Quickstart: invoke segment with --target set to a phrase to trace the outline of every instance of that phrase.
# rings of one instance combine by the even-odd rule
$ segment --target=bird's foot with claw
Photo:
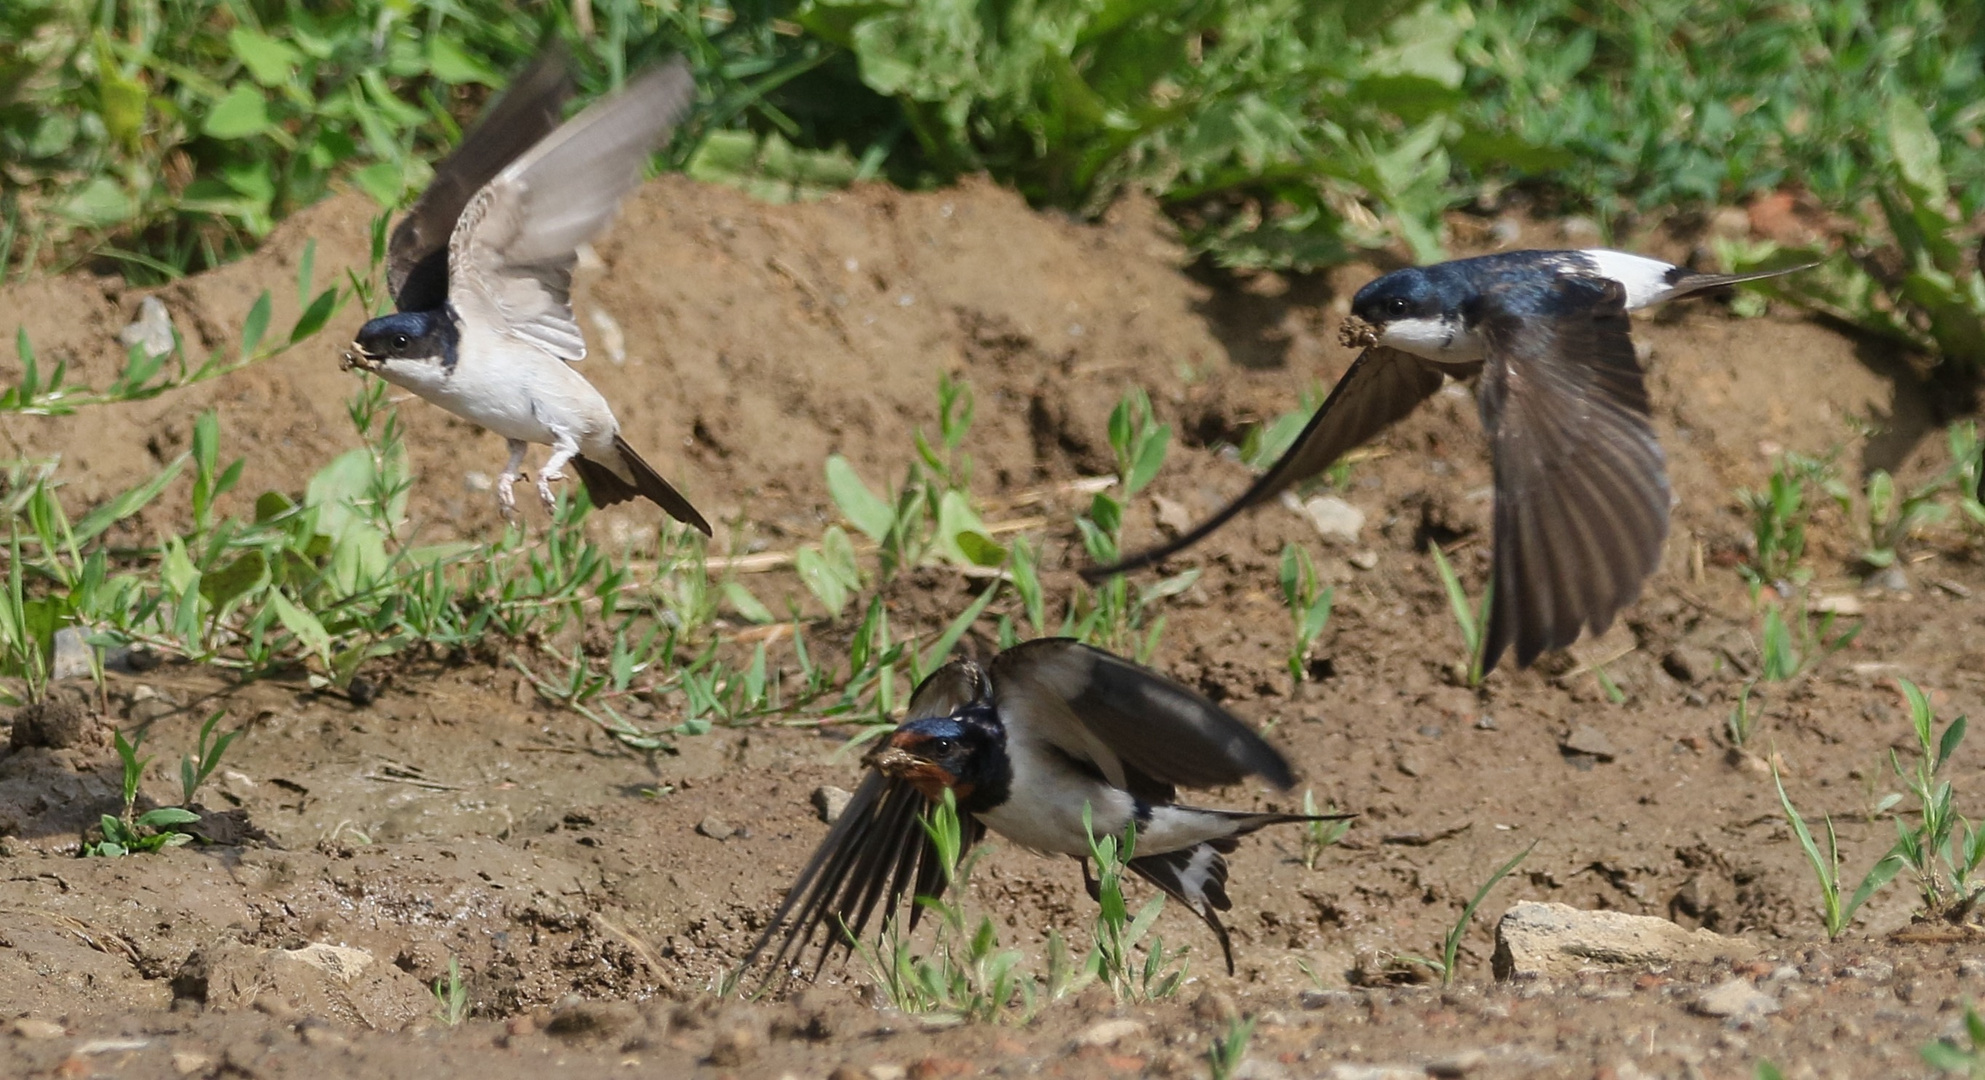
[[[516,474],[506,471],[498,478],[496,487],[501,515],[507,523],[516,524],[520,521],[513,487],[518,479],[528,479],[527,474]]]
[[[561,471],[543,471],[538,474],[536,481],[536,488],[542,503],[548,513],[554,512],[556,508],[556,497],[550,484],[567,479]]]

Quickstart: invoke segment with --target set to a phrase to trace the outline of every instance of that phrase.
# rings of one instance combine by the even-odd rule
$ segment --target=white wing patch
[[[1677,278],[1675,266],[1658,260],[1610,249],[1587,249],[1579,253],[1592,262],[1599,275],[1619,282],[1625,288],[1625,306],[1627,310],[1639,309],[1661,302],[1673,294]]]

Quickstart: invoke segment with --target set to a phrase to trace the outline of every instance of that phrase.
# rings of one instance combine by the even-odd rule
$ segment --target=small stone
[[[1497,979],[1569,976],[1587,968],[1714,960],[1719,957],[1749,959],[1757,954],[1757,946],[1740,938],[1725,937],[1706,930],[1687,931],[1669,920],[1614,911],[1586,911],[1563,904],[1524,901],[1513,905],[1498,922],[1492,966]]]
[[[1588,755],[1602,762],[1609,762],[1615,759],[1617,752],[1605,734],[1592,725],[1578,725],[1563,740],[1561,747],[1565,752]]]
[[[1703,993],[1694,1003],[1694,1008],[1701,1014],[1740,1023],[1755,1021],[1778,1011],[1780,1006],[1775,998],[1758,990],[1747,978],[1734,977]]]
[[[1889,566],[1868,578],[1868,584],[1891,592],[1907,592],[1910,586],[1907,576],[1900,566]]]
[[[282,954],[286,957],[312,966],[348,986],[374,962],[373,955],[364,949],[318,943],[291,950],[284,950]]]
[[[50,1021],[28,1017],[15,1020],[9,1029],[19,1038],[30,1040],[43,1040],[61,1037],[67,1033],[63,1025]]]
[[[1325,540],[1345,545],[1356,544],[1365,523],[1365,513],[1343,499],[1333,496],[1316,496],[1302,502],[1302,508],[1316,530]]]
[[[1477,730],[1492,731],[1498,730],[1497,724],[1492,714],[1482,713],[1475,721],[1474,726]]]
[[[1864,610],[1864,605],[1860,597],[1850,594],[1836,594],[1821,596],[1812,606],[1812,610],[1818,613],[1840,616],[1860,616]],[[1907,589],[1906,580],[1901,588]]]
[[[1403,753],[1397,757],[1394,763],[1397,770],[1402,774],[1409,777],[1420,777],[1426,770],[1425,766],[1418,756],[1410,753]]]
[[[1426,1073],[1422,1067],[1402,1065],[1376,1065],[1356,1063],[1338,1063],[1321,1073],[1323,1080],[1424,1080]]]
[[[518,1015],[510,1018],[505,1024],[505,1034],[512,1037],[526,1037],[535,1033],[537,1028],[534,1018],[529,1015]]]
[[[1741,207],[1725,206],[1717,209],[1710,215],[1709,228],[1710,235],[1727,238],[1747,238],[1751,233],[1751,216],[1749,211]]]
[[[870,1074],[849,1063],[843,1063],[828,1074],[828,1080],[871,1080]]]
[[[1715,654],[1704,648],[1683,644],[1669,650],[1662,660],[1663,670],[1679,681],[1690,685],[1698,684],[1710,677],[1717,667]]]
[[[349,1039],[333,1027],[322,1022],[312,1022],[301,1025],[299,1035],[304,1044],[313,1048],[330,1049],[342,1047],[349,1044]]]
[[[1893,964],[1885,960],[1877,958],[1869,958],[1842,968],[1840,974],[1845,977],[1858,979],[1872,983],[1881,983],[1887,981],[1895,975],[1895,968]]]
[[[980,1071],[975,1063],[963,1059],[938,1055],[929,1055],[915,1062],[907,1069],[908,1080],[944,1080],[948,1078],[976,1075]]]
[[[1971,979],[1985,978],[1985,959],[1975,958],[1966,958],[1958,961],[1957,970],[1959,977]]]
[[[907,1068],[899,1065],[883,1063],[872,1065],[867,1069],[866,1073],[868,1080],[907,1080]]]
[[[1362,995],[1346,990],[1329,990],[1307,989],[1298,994],[1298,1003],[1304,1010],[1337,1009],[1361,1008],[1365,999]]]
[[[736,834],[737,830],[732,826],[717,816],[711,815],[703,819],[695,828],[699,834],[721,842]]]
[[[147,296],[140,303],[136,319],[119,332],[119,341],[127,347],[140,346],[149,357],[156,359],[171,355],[174,349],[174,328],[168,309],[157,296]]]
[[[86,641],[82,629],[75,627],[66,627],[57,631],[53,637],[53,653],[49,674],[50,678],[58,681],[68,679],[89,677],[92,673],[93,650]]]
[[[1192,527],[1193,521],[1190,513],[1182,503],[1164,496],[1153,494],[1152,501],[1157,523],[1175,536],[1185,533]]]
[[[203,1052],[191,1050],[176,1050],[170,1056],[171,1066],[179,1076],[188,1076],[206,1072],[214,1066],[215,1060],[212,1055]]]
[[[1353,567],[1359,570],[1366,571],[1372,570],[1377,566],[1379,559],[1376,551],[1367,550],[1355,553],[1348,557],[1347,562]]]
[[[1477,1069],[1486,1061],[1487,1055],[1485,1051],[1478,1049],[1470,1049],[1436,1059],[1427,1064],[1425,1071],[1431,1076],[1443,1078],[1456,1078],[1463,1077]]]
[[[1147,1029],[1147,1025],[1141,1021],[1125,1018],[1101,1021],[1078,1033],[1073,1040],[1073,1046],[1077,1048],[1090,1047],[1105,1048],[1114,1046],[1126,1039],[1143,1035]]]
[[[830,824],[835,822],[842,816],[853,797],[850,791],[831,785],[824,785],[815,789],[811,797],[812,804],[823,822]]]
[[[1194,1017],[1202,1021],[1227,1024],[1235,1022],[1240,1016],[1238,1008],[1232,997],[1222,991],[1209,987],[1201,992],[1194,1002],[1192,1008]]]

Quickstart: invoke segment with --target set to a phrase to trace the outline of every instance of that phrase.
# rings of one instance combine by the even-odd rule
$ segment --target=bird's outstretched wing
[[[1353,363],[1306,426],[1290,450],[1235,500],[1173,541],[1136,552],[1111,565],[1083,569],[1082,576],[1092,582],[1155,564],[1203,540],[1243,511],[1275,497],[1284,490],[1325,470],[1349,451],[1365,443],[1408,414],[1439,389],[1444,378],[1440,367],[1410,354],[1378,345],[1366,349]],[[1469,369],[1455,368],[1456,375],[1470,374]]]
[[[1478,326],[1487,359],[1480,390],[1481,416],[1492,445],[1495,497],[1493,593],[1484,659],[1485,671],[1513,644],[1518,666],[1528,666],[1542,651],[1569,646],[1585,630],[1602,633],[1620,609],[1634,600],[1658,563],[1666,533],[1670,499],[1664,456],[1652,429],[1643,376],[1634,354],[1621,283],[1604,278],[1560,277],[1549,283],[1548,317],[1515,313],[1496,290],[1484,295]]]
[[[423,311],[440,307],[448,295],[448,240],[469,200],[508,165],[556,129],[574,89],[569,52],[555,39],[521,72],[453,152],[436,167],[429,186],[392,232],[388,248],[388,285],[398,311]]]
[[[449,240],[450,300],[458,310],[562,360],[575,361],[585,356],[584,341],[569,305],[570,280],[578,246],[600,232],[641,178],[645,164],[694,101],[694,85],[687,64],[678,58],[640,75],[616,94],[589,107],[502,170],[469,202]]]
[[[777,980],[788,961],[796,961],[812,947],[820,950],[812,972],[817,974],[838,950],[853,951],[879,906],[885,917],[899,909],[905,895],[941,897],[948,883],[939,856],[921,822],[930,802],[910,784],[871,771],[796,880],[739,970],[749,971],[776,939],[777,945],[766,960],[766,983]],[[967,662],[952,662],[926,678],[913,694],[906,721],[949,715],[989,693],[983,670]],[[970,814],[960,814],[962,855],[982,839],[985,828]],[[911,904],[907,930],[914,930],[923,907]]]
[[[1175,786],[1206,788],[1235,783],[1257,775],[1285,789],[1296,779],[1284,756],[1246,724],[1203,696],[1144,667],[1067,638],[1048,638],[1027,642],[1005,651],[991,662],[993,692],[1001,719],[1010,732],[1025,730],[1048,741],[1075,759],[1092,763],[1109,782],[1153,803],[1171,801]]]

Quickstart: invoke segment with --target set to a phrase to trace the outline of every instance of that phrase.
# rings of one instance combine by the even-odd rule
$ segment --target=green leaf
[[[322,292],[300,316],[291,333],[288,343],[295,345],[319,332],[337,308],[337,290],[333,288]]]
[[[240,359],[244,362],[254,359],[261,342],[265,335],[271,318],[272,304],[270,292],[264,289],[259,295],[244,320],[240,343]]]
[[[1162,425],[1147,434],[1138,448],[1137,455],[1125,483],[1124,495],[1126,499],[1140,490],[1152,480],[1161,469],[1166,456],[1171,432],[1170,425]]]
[[[273,590],[268,593],[268,604],[275,613],[278,620],[309,652],[317,656],[328,665],[332,643],[330,635],[316,616],[298,607],[281,590]]]
[[[224,609],[251,592],[265,585],[269,579],[269,565],[260,548],[248,550],[223,569],[208,571],[202,575],[199,587],[200,595],[217,609]]]
[[[188,455],[182,454],[151,479],[116,496],[85,514],[76,524],[73,531],[75,541],[80,545],[96,538],[114,524],[134,514],[152,501],[169,484],[177,477],[188,459]]]
[[[1949,205],[1949,182],[1941,165],[1939,141],[1923,108],[1906,94],[1898,93],[1889,100],[1886,115],[1889,146],[1904,180],[1917,202],[1941,210]]]
[[[354,171],[350,174],[352,182],[383,208],[390,210],[398,207],[405,190],[404,170],[398,163],[390,161],[379,161]]]
[[[958,532],[954,538],[964,557],[972,563],[982,567],[997,567],[1004,563],[1008,554],[1007,549],[998,544],[985,534],[972,530]]]
[[[848,521],[877,544],[884,542],[895,519],[893,509],[865,485],[846,458],[834,453],[826,461],[826,480],[831,497]]]
[[[151,810],[135,819],[135,825],[153,828],[197,823],[200,819],[200,814],[178,807],[164,807]]]
[[[237,83],[210,111],[202,127],[204,134],[215,138],[227,140],[241,139],[260,134],[271,127],[266,98],[261,91],[251,86]]]
[[[304,58],[299,50],[258,30],[244,26],[238,26],[228,32],[228,40],[231,50],[247,69],[254,80],[265,87],[277,87],[291,82],[297,75]]]
[[[56,206],[56,213],[76,223],[91,228],[107,228],[124,222],[136,214],[136,204],[122,186],[106,176],[98,176],[73,191]]]
[[[488,66],[462,50],[448,34],[433,34],[427,36],[429,68],[435,77],[451,85],[477,83],[494,88],[502,84],[502,78]]]
[[[776,621],[771,611],[742,584],[734,580],[724,582],[722,588],[723,594],[733,608],[740,616],[757,625],[765,625]]]

